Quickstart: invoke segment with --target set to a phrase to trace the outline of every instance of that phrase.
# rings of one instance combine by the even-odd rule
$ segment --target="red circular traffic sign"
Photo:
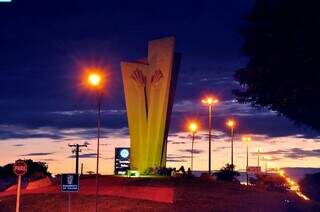
[[[25,162],[21,161],[16,161],[14,165],[13,166],[13,171],[16,175],[20,176],[18,175],[24,175],[27,171],[27,164]]]

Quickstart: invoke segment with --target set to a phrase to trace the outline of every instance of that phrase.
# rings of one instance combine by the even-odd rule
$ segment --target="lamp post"
[[[248,151],[250,142],[251,142],[251,137],[247,136],[245,136],[241,139],[245,142],[246,146],[246,178],[247,186],[249,181],[248,178],[248,173],[249,159],[248,155],[249,155]]]
[[[236,124],[236,122],[234,120],[230,119],[226,122],[227,127],[229,127],[231,131],[230,130],[231,134],[231,165],[234,169],[233,154],[233,148],[234,132],[234,128]]]
[[[193,171],[193,153],[194,145],[195,133],[197,132],[198,126],[195,122],[191,122],[189,125],[189,129],[192,134],[192,141],[191,156],[191,171]]]
[[[96,194],[95,211],[97,212],[98,210],[98,203],[99,185],[99,177],[98,179],[99,173],[99,167],[100,147],[100,137],[101,113],[102,93],[103,83],[103,79],[102,75],[98,72],[92,71],[94,72],[89,73],[87,79],[88,84],[96,91],[97,97],[97,144],[96,163]]]
[[[202,100],[202,103],[208,106],[208,130],[209,146],[208,145],[209,151],[209,156],[208,160],[209,162],[209,166],[208,171],[210,176],[211,174],[211,138],[212,120],[212,106],[217,103],[218,103],[218,99],[211,97],[207,97]]]
[[[265,173],[268,173],[268,161],[272,160],[271,159],[271,157],[269,156],[264,156],[263,159],[265,162]]]
[[[257,149],[257,165],[259,168],[260,164],[260,157],[261,149],[259,146]]]

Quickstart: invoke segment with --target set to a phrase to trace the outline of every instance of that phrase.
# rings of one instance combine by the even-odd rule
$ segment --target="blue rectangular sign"
[[[64,192],[78,192],[79,190],[79,175],[77,174],[62,174],[61,177],[61,191]]]
[[[122,147],[118,147],[120,148],[115,148],[115,162],[114,171],[115,175],[123,175],[127,174],[127,172],[130,168],[130,148]]]

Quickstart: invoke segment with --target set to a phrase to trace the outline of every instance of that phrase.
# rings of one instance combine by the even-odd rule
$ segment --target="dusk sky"
[[[230,141],[229,132],[225,125],[226,118],[233,117],[239,123],[236,128],[235,159],[236,168],[241,169],[245,168],[245,146],[241,140],[241,135],[250,134],[253,140],[251,145],[250,164],[255,166],[257,161],[254,151],[261,146],[263,156],[271,157],[269,166],[290,167],[320,167],[319,157],[320,151],[318,133],[303,126],[299,126],[271,111],[254,109],[248,105],[238,104],[231,90],[240,87],[233,77],[235,70],[246,66],[247,58],[241,54],[240,49],[244,41],[238,32],[241,27],[246,25],[245,17],[254,4],[255,0],[169,1],[98,1],[70,1],[14,0],[10,3],[0,3],[0,165],[5,165],[19,158],[46,161],[52,173],[70,172],[74,170],[74,159],[68,144],[89,142],[88,148],[84,148],[80,160],[84,165],[84,171],[95,171],[96,131],[96,97],[81,85],[81,78],[84,68],[90,66],[103,67],[108,77],[108,83],[102,107],[101,173],[112,173],[114,162],[114,147],[125,147],[130,145],[120,68],[120,61],[137,59],[147,56],[147,40],[170,36],[175,36],[177,45],[175,50],[182,54],[182,59],[169,135],[167,167],[189,166],[191,142],[185,127],[186,121],[191,118],[199,120],[201,124],[199,135],[196,139],[194,166],[195,170],[207,170],[207,164],[207,108],[200,104],[203,95],[212,94],[220,98],[220,103],[214,108],[213,119],[214,132],[212,154],[212,164],[214,169],[218,169],[230,161]]]

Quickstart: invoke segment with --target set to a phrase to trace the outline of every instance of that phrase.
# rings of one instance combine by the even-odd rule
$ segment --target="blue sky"
[[[219,149],[222,158],[216,168],[229,161],[222,156],[228,148],[228,132],[224,125],[226,117],[235,117],[238,121],[237,135],[252,134],[262,144],[275,159],[282,160],[284,165],[294,166],[287,161],[293,161],[302,166],[308,166],[306,159],[313,161],[319,155],[317,133],[303,126],[296,126],[291,122],[273,112],[256,109],[236,103],[232,90],[239,86],[233,79],[234,71],[246,65],[247,59],[239,52],[243,41],[237,30],[246,24],[244,17],[254,4],[254,0],[200,1],[164,1],[157,4],[147,1],[49,1],[31,0],[0,4],[0,69],[1,73],[0,84],[0,156],[0,164],[11,162],[18,157],[28,157],[36,159],[46,159],[56,171],[70,169],[71,165],[60,169],[57,161],[70,160],[70,150],[65,146],[69,143],[90,141],[93,145],[85,153],[89,161],[94,156],[95,120],[95,97],[81,87],[80,78],[84,66],[97,65],[103,67],[110,78],[103,104],[102,118],[103,136],[107,146],[105,158],[112,165],[113,147],[123,145],[129,145],[128,131],[120,71],[120,61],[144,57],[147,53],[147,40],[170,35],[175,36],[177,41],[177,51],[182,53],[182,61],[170,130],[169,160],[187,160],[184,123],[190,117],[199,119],[202,123],[206,123],[206,110],[199,102],[203,95],[211,93],[219,97],[221,102],[214,111],[214,126],[216,130]],[[205,136],[201,135],[204,141],[199,147],[200,168],[205,167]],[[277,148],[285,143],[286,151]],[[315,160],[310,166],[319,166]],[[51,151],[51,145],[57,148]],[[268,145],[273,142],[279,145]]]

